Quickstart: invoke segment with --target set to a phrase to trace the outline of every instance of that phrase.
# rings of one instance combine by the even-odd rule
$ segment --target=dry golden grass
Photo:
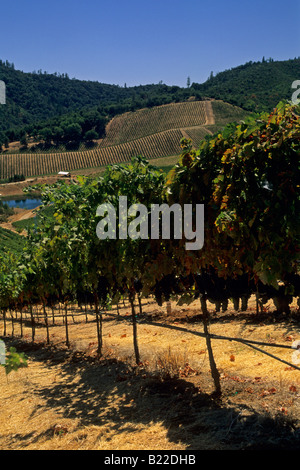
[[[73,324],[70,316],[69,334],[72,348],[65,348],[65,329],[57,318],[50,330],[51,346],[45,345],[46,331],[41,325],[36,332],[36,344],[32,347],[30,324],[24,326],[24,339],[6,337],[7,346],[14,345],[28,355],[28,368],[13,372],[6,377],[4,369],[0,370],[0,449],[133,450],[174,450],[272,448],[299,448],[299,412],[300,376],[299,371],[242,344],[221,340],[212,340],[216,363],[221,374],[222,398],[216,401],[211,394],[214,390],[204,338],[183,332],[142,323],[137,326],[142,364],[136,367],[134,360],[131,323],[129,306],[120,310],[123,320],[104,315],[103,329],[104,345],[102,359],[97,358],[96,326],[91,315],[87,324],[84,317],[74,317],[78,323]],[[253,299],[247,312],[234,312],[232,306],[226,313],[212,314],[211,333],[285,344],[299,338],[299,317],[295,305],[290,319],[278,318],[267,312],[257,318]],[[160,307],[153,302],[143,306],[144,316],[151,320],[203,332],[198,301],[187,307],[180,307],[172,303],[172,316],[166,316],[166,306]],[[290,362],[292,350],[263,347],[264,350]],[[15,323],[15,335],[19,335],[19,325]]]

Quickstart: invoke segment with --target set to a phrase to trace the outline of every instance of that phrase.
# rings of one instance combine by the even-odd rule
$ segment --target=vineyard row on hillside
[[[201,126],[214,123],[208,117],[207,109],[211,106],[211,102],[197,101],[176,103],[155,107],[150,109],[146,108],[135,112],[129,112],[113,118],[107,127],[105,139],[102,141],[101,146],[105,147],[139,139],[147,135],[151,135],[169,130],[197,126]]]
[[[163,156],[176,155],[180,153],[180,141],[183,136],[182,131],[178,129],[164,132],[146,137],[130,142],[117,145],[88,151],[51,154],[30,154],[0,155],[0,172],[1,178],[9,178],[16,174],[22,174],[27,177],[39,175],[55,174],[60,171],[69,171],[86,168],[99,167],[111,164],[130,161],[133,156],[142,155],[148,159],[158,158]]]

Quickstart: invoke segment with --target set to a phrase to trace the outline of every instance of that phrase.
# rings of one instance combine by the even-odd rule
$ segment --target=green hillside
[[[193,83],[192,87],[203,96],[222,100],[250,111],[270,111],[282,100],[291,100],[293,90],[291,88],[292,82],[300,78],[300,57],[292,60],[281,61],[265,60],[261,62],[249,62],[243,65],[219,73],[214,76],[212,75],[205,83],[201,84]]]
[[[0,252],[2,251],[21,252],[25,244],[25,238],[22,236],[16,233],[1,227],[0,228]]]
[[[169,86],[161,84],[144,85],[133,87],[123,87],[91,81],[86,81],[69,78],[67,74],[50,74],[40,71],[32,73],[26,73],[15,69],[13,63],[0,61],[0,79],[6,83],[6,106],[0,106],[0,130],[5,131],[48,121],[59,116],[63,116],[68,120],[68,114],[81,111],[82,109],[97,110],[101,115],[112,117],[117,114],[138,109],[186,99],[191,95],[191,91],[175,86]]]
[[[116,163],[127,162],[137,155],[142,155],[149,160],[163,157],[179,155],[181,151],[180,140],[184,137],[191,138],[196,148],[202,139],[207,135],[215,133],[228,123],[244,119],[249,113],[241,109],[219,101],[188,101],[183,103],[170,104],[123,114],[111,120],[106,129],[106,138],[96,147],[92,150],[69,152],[31,153],[5,154],[0,155],[0,174],[3,179],[11,178],[15,175],[36,176],[56,174],[60,171],[72,171],[82,169],[97,168]]]
[[[211,76],[204,84],[195,82],[189,87],[168,86],[162,83],[130,87],[105,84],[93,81],[84,81],[69,77],[65,74],[50,74],[40,71],[25,73],[15,69],[12,63],[0,61],[0,79],[6,83],[6,106],[0,106],[0,140],[4,146],[6,141],[18,140],[27,133],[31,135],[41,134],[46,141],[50,133],[60,139],[66,139],[65,127],[75,123],[82,127],[83,114],[91,112],[108,121],[114,116],[144,108],[185,101],[194,96],[196,100],[212,98],[224,101],[250,111],[270,111],[281,99],[291,99],[291,83],[300,78],[300,58],[283,61],[264,60],[260,62],[250,62]],[[79,137],[82,141],[86,132],[95,128],[84,115],[84,128]]]

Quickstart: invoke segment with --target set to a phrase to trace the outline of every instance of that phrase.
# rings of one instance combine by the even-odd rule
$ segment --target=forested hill
[[[250,111],[269,111],[279,103],[282,99],[290,100],[293,92],[291,88],[293,81],[300,80],[300,57],[291,60],[281,61],[266,60],[264,59],[260,62],[249,62],[243,65],[218,73],[214,77],[213,72],[205,83],[201,84],[192,83],[192,87],[203,96],[222,100],[229,103]]]
[[[193,95],[197,99],[208,97],[222,100],[251,111],[271,110],[281,99],[291,99],[292,92],[291,85],[294,80],[300,79],[300,58],[291,60],[282,61],[264,60],[260,62],[250,62],[235,68],[221,72],[201,84],[195,82],[189,87],[168,86],[162,83],[130,87],[106,84],[69,78],[67,74],[49,74],[40,70],[32,73],[25,73],[15,69],[14,64],[7,61],[0,61],[0,79],[6,83],[6,106],[0,106],[0,132],[15,128],[19,128],[85,109],[93,109],[107,118],[129,111],[133,111],[142,108],[186,100]]]
[[[132,111],[145,107],[150,107],[162,104],[167,104],[173,101],[183,101],[190,96],[191,91],[177,86],[167,86],[163,84],[143,85],[134,87],[130,87],[106,84],[69,78],[67,74],[50,74],[40,71],[32,73],[26,73],[16,70],[13,63],[0,61],[0,79],[6,83],[6,106],[0,106],[0,131],[48,120],[55,117],[64,115],[78,110],[94,108],[104,116],[112,117],[123,112]]]

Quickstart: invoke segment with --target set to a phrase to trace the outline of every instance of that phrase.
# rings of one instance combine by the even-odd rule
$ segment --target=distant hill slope
[[[0,155],[0,172],[1,178],[8,178],[15,175],[33,176],[54,174],[60,171],[70,171],[81,169],[102,167],[111,164],[129,161],[133,156],[142,155],[148,159],[152,159],[180,154],[180,141],[182,137],[190,137],[196,147],[206,135],[216,132],[227,123],[240,120],[246,117],[249,113],[241,109],[220,101],[190,101],[182,103],[172,104],[156,107],[150,110],[147,109],[121,115],[110,122],[107,129],[107,137],[103,140],[98,148],[88,151],[76,152],[37,154],[14,154]]]
[[[135,112],[127,113],[117,116],[111,120],[106,129],[106,136],[101,145],[105,147],[109,145],[113,145],[138,139],[145,136],[169,130],[195,126],[203,126],[207,124],[215,124],[214,119],[207,114],[207,109],[212,106],[210,102],[199,101],[195,102],[185,102],[160,106],[148,109],[149,108],[142,109]]]
[[[25,242],[24,237],[18,234],[0,226],[0,254],[2,252],[1,251],[6,252],[9,250],[15,252],[21,252],[24,246]]]
[[[97,108],[104,115],[113,116],[128,111],[169,103],[173,101],[183,101],[191,95],[191,91],[177,86],[169,86],[162,84],[154,84],[129,87],[100,83],[95,81],[86,81],[75,79],[70,79],[67,74],[50,74],[40,71],[33,73],[26,73],[15,69],[12,63],[0,61],[0,79],[6,83],[6,106],[0,106],[0,132],[13,128],[18,128],[35,123],[43,122],[55,117],[64,115],[85,108],[92,109]]]
[[[260,112],[265,110],[270,111],[282,100],[290,100],[293,92],[291,88],[293,81],[300,80],[300,57],[294,59],[283,61],[274,61],[271,59],[260,62],[249,62],[245,64],[219,73],[215,76],[210,77],[206,82],[201,84],[193,83],[192,87],[203,96],[222,100],[247,110]]]
[[[127,113],[114,117],[109,123],[106,128],[106,136],[100,144],[100,148],[124,143],[167,131],[173,130],[180,130],[184,136],[191,138],[196,147],[206,134],[211,134],[227,123],[244,119],[249,113],[240,108],[221,101],[191,101],[169,104],[156,107],[150,109],[146,108],[135,112]]]
[[[160,83],[130,87],[99,83],[99,82],[70,79],[67,74],[50,74],[40,71],[33,73],[25,73],[15,69],[14,64],[0,60],[0,79],[6,83],[6,91],[7,105],[0,105],[0,133],[49,120],[58,116],[62,116],[85,109],[96,109],[104,116],[112,117],[125,112],[176,102],[186,101],[189,97],[194,96],[198,99],[211,98],[221,100],[251,111],[271,110],[281,99],[291,99],[291,85],[294,80],[300,79],[300,58],[283,61],[274,61],[252,62],[219,73],[202,84],[195,82],[188,88],[167,85]]]

